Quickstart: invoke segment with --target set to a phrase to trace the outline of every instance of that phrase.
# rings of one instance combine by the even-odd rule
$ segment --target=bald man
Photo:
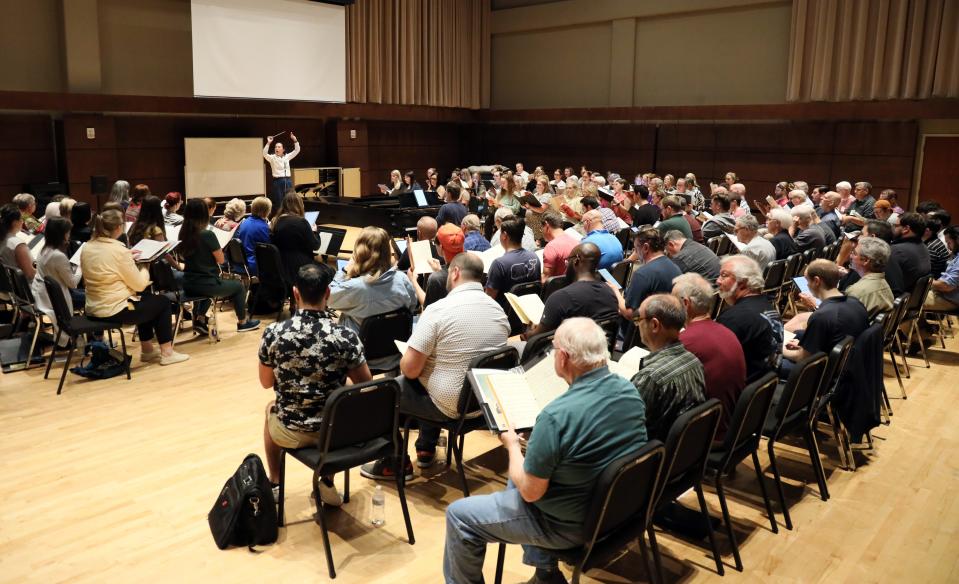
[[[442,264],[445,263],[442,256],[434,242],[438,229],[437,221],[433,217],[427,216],[422,216],[417,223],[417,241],[429,241],[432,255],[432,257],[436,259]],[[411,266],[409,256],[409,249],[403,251],[397,265],[397,270],[403,272],[408,271]]]
[[[599,275],[597,271],[601,256],[599,248],[593,243],[585,242],[576,246],[568,256],[566,278],[572,283],[550,295],[546,301],[542,318],[539,324],[528,331],[528,336],[558,328],[566,319],[579,316],[598,320],[615,317],[618,313],[618,301],[616,295]]]
[[[605,228],[602,215],[596,208],[585,213],[582,218],[583,227],[587,234],[581,241],[594,244],[599,250],[601,255],[597,269],[607,269],[624,258],[623,247],[619,240]]]

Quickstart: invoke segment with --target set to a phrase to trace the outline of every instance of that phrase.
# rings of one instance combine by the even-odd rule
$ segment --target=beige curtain
[[[347,8],[347,100],[351,102],[459,107],[477,109],[482,105],[484,67],[488,69],[490,0],[359,0]]]
[[[959,0],[793,0],[787,96],[788,101],[834,101],[900,99],[920,99],[934,97],[959,97]]]

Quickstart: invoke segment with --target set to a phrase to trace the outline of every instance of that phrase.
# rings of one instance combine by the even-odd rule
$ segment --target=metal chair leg
[[[278,510],[277,514],[278,520],[278,527],[283,527],[285,524],[285,464],[286,450],[281,447],[278,472],[279,476],[278,495],[278,502],[277,500]]]
[[[344,473],[344,489],[343,500],[344,504],[349,503],[350,499],[350,471],[348,468]]]
[[[405,495],[405,456],[401,453],[396,459],[394,472],[395,473],[397,488],[408,536],[408,540],[411,545],[415,544],[415,539],[411,522],[407,501]]]
[[[57,395],[60,395],[62,390],[72,357],[72,355],[75,349],[76,342],[72,342],[70,348],[69,348],[67,356],[61,376],[57,391]]]
[[[716,479],[714,483],[720,503],[723,519],[726,529],[727,536],[730,542],[734,559],[736,570],[743,571],[743,567],[737,542],[731,521],[724,491],[721,480],[720,473],[717,471]]]
[[[57,347],[57,341],[59,340],[61,331],[59,329],[55,329],[54,334],[54,342],[46,366],[44,375],[44,379],[48,379],[49,373],[53,364]],[[68,342],[74,342],[73,338]]]
[[[331,579],[335,579],[336,575],[328,533],[325,518],[324,505],[319,494],[319,488],[315,485],[314,487],[315,499],[317,503],[317,520],[321,528],[322,537],[329,575]]]
[[[505,560],[506,544],[500,543],[498,546],[494,583],[497,584],[501,584]]]
[[[897,361],[896,361],[894,352],[891,347],[889,352],[891,360],[894,366],[894,371],[901,390],[901,395],[903,399],[907,398],[899,368]]]
[[[841,465],[845,469],[849,470],[849,464],[847,460],[846,445],[845,447],[843,435],[845,433],[840,428],[837,418],[834,413],[831,403],[827,403],[826,407],[826,411],[830,425],[832,429],[834,438],[836,442]]]
[[[33,361],[33,354],[35,350],[41,328],[42,328],[42,318],[36,317],[34,320],[35,328],[30,347],[24,367],[24,371],[32,367]],[[55,344],[55,338],[54,343]]]
[[[826,477],[813,428],[811,426],[806,429],[804,437],[807,444],[807,448],[820,491],[820,496],[823,501],[827,501],[829,498],[828,486],[826,482]]]
[[[783,483],[776,462],[774,448],[774,440],[768,439],[768,453],[776,484],[782,512],[783,512],[785,525],[788,530],[792,530],[792,524],[787,504],[786,505]]]
[[[644,534],[640,533],[637,537],[637,542],[639,546],[644,563],[650,582],[653,583],[657,580],[654,574],[653,566],[650,560],[648,547],[646,543]]]
[[[767,514],[771,525],[771,529],[773,533],[779,533],[778,526],[765,483],[765,479],[759,459],[757,450],[753,450],[752,455],[752,459],[754,468],[763,498]],[[723,503],[725,506],[725,497],[722,497]]]
[[[128,358],[127,349],[125,339],[125,335],[122,329],[119,329],[121,344],[127,379],[130,380],[132,379],[131,372],[131,368],[132,358]]]
[[[656,539],[654,527],[649,526],[647,530],[648,536],[650,540],[650,547],[651,547],[657,574],[655,581],[657,581],[661,584],[665,583],[664,575],[662,567],[661,555],[659,549]],[[650,581],[654,581],[652,577]]]
[[[915,319],[912,324],[912,329],[915,331],[916,339],[919,344],[921,354],[925,363],[926,368],[930,368],[930,364],[927,356],[924,343],[922,339],[922,336],[918,328],[918,317],[916,321]]]
[[[901,338],[900,331],[897,330],[896,335],[896,341],[899,352],[901,356],[906,378],[911,378],[910,369],[907,358],[906,357],[906,353],[903,347]]]
[[[717,569],[717,573],[721,576],[725,573],[722,559],[717,546],[712,526],[712,522],[702,490],[701,484],[697,483],[694,487],[698,498],[702,515],[707,529],[708,537],[713,554]]]

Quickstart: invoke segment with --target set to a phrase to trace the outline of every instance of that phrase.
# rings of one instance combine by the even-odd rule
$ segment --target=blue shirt
[[[257,243],[270,243],[270,231],[269,226],[266,220],[252,214],[241,222],[234,236],[241,241],[247,261],[248,270],[251,275],[258,275],[255,255],[254,251]]]
[[[619,240],[605,229],[590,231],[581,241],[582,244],[587,242],[595,244],[599,248],[601,255],[600,261],[598,265],[598,269],[607,269],[624,258],[623,248]]]
[[[647,296],[658,293],[670,293],[673,286],[672,282],[674,278],[682,274],[678,266],[666,256],[661,256],[639,267],[632,276],[625,294],[625,299],[627,307],[634,309],[638,308],[642,302]]]
[[[959,304],[959,254],[956,254],[948,263],[945,270],[940,276],[939,280],[951,286],[957,287],[950,292],[942,293],[938,293],[945,299],[955,304]]]
[[[464,251],[473,251],[480,252],[488,250],[491,246],[490,242],[486,240],[480,232],[476,231],[470,231],[466,233],[464,241]]]
[[[469,212],[467,207],[458,202],[448,202],[441,206],[436,218],[438,226],[441,226],[447,223],[453,223],[459,227],[463,219]]]
[[[510,291],[516,284],[540,281],[541,271],[539,260],[535,253],[524,249],[514,249],[507,252],[502,256],[494,260],[490,267],[485,288],[498,291],[495,300],[508,312],[508,302],[504,294]]]
[[[581,525],[591,502],[595,482],[608,464],[619,457],[638,450],[647,442],[645,403],[632,383],[603,366],[577,377],[565,392],[548,404],[538,415],[529,441],[524,463],[525,472],[550,481],[546,493],[533,505],[548,518],[562,524]]]

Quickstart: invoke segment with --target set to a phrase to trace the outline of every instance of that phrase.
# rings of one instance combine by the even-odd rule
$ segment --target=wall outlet
[[[355,140],[357,136],[356,130],[355,129],[351,129],[350,132],[350,138],[351,140]]]
[[[88,140],[94,140],[95,138],[95,128],[91,127],[87,127],[89,128],[86,128],[86,136]]]

